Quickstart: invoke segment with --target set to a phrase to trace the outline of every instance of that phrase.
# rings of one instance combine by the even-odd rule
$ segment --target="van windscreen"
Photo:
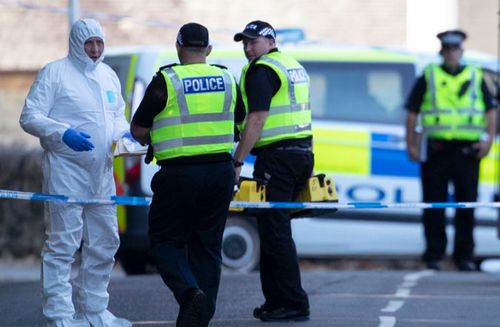
[[[354,63],[338,62],[321,63],[315,62],[300,62],[306,69],[310,77],[311,87],[311,101],[312,113],[314,118],[342,121],[391,124],[403,124],[405,115],[404,104],[406,96],[410,91],[415,79],[414,65],[407,63]]]
[[[114,70],[118,77],[120,81],[121,85],[122,96],[127,99],[126,89],[127,87],[128,77],[131,64],[131,55],[119,55],[113,56],[105,57],[104,62],[110,66]]]

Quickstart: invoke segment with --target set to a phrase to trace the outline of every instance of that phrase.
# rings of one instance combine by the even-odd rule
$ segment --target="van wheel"
[[[241,272],[249,272],[257,269],[260,257],[260,242],[255,221],[248,218],[236,217],[229,216],[227,220],[225,230],[223,235],[222,250],[222,261],[224,267],[230,270]]]

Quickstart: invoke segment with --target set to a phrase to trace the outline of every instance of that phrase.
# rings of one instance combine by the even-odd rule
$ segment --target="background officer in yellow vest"
[[[162,66],[149,85],[142,101],[133,118],[131,129],[132,135],[143,144],[151,144],[158,164],[161,168],[152,179],[151,186],[154,193],[149,214],[149,232],[151,244],[151,255],[165,283],[172,292],[180,305],[177,326],[206,326],[214,313],[221,272],[221,243],[230,201],[232,197],[234,182],[234,171],[231,154],[233,148],[235,121],[243,121],[245,113],[236,81],[226,68],[205,64],[211,49],[208,30],[200,24],[188,23],[181,27],[178,34],[176,44],[180,65]]]
[[[250,151],[257,156],[254,167],[254,178],[263,180],[267,185],[266,189],[268,201],[292,201],[311,175],[313,167],[311,120],[311,113],[309,99],[309,78],[304,68],[294,59],[278,51],[275,42],[275,31],[270,24],[260,21],[253,21],[246,25],[244,31],[233,36],[235,41],[243,41],[243,48],[249,63],[243,68],[240,85],[248,113],[241,139],[234,155],[236,176],[238,180],[244,159]],[[260,263],[260,274],[265,303],[253,311],[254,317],[265,321],[307,320],[309,316],[309,306],[308,297],[301,284],[296,248],[292,238],[289,209],[273,209],[264,211],[257,217],[259,237],[261,242]]]
[[[454,202],[475,202],[477,198],[480,159],[488,154],[496,133],[496,102],[490,93],[484,81],[482,70],[473,66],[463,66],[460,62],[463,52],[462,44],[466,37],[464,32],[457,30],[441,32],[437,35],[442,45],[440,54],[443,58],[442,65],[430,65],[425,68],[423,76],[418,79],[407,101],[406,137],[408,154],[411,159],[421,161],[421,177],[424,202],[448,202],[448,183],[452,181],[454,188]],[[426,243],[423,259],[429,269],[439,270],[439,262],[445,254],[447,243],[445,209],[426,209],[423,215],[423,221]],[[474,238],[473,240],[474,216],[473,209],[458,209],[455,216],[455,233],[453,259],[458,269],[462,271],[470,271],[475,269],[473,262]],[[417,143],[417,118],[423,127],[422,141]]]

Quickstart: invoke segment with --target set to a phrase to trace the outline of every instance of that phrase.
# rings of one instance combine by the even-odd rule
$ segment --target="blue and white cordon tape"
[[[259,202],[231,201],[230,208],[248,208],[259,209],[272,208],[295,209],[370,209],[375,209],[390,208],[397,209],[410,208],[417,209],[462,208],[476,208],[481,207],[500,208],[500,202],[447,202],[425,203],[421,202],[411,203],[393,203],[371,202],[352,202],[344,203],[322,202]],[[151,197],[113,196],[105,198],[81,198],[68,196],[6,190],[0,189],[0,198],[9,199],[65,203],[80,204],[109,204],[139,206],[146,206],[151,204]]]

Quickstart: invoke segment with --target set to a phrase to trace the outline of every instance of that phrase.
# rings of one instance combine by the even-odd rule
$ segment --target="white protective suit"
[[[113,171],[112,143],[130,129],[124,115],[124,106],[119,79],[111,68],[102,62],[103,55],[95,62],[85,53],[84,42],[91,37],[100,37],[104,42],[104,33],[99,23],[91,19],[78,20],[73,26],[70,35],[68,56],[48,64],[40,71],[29,92],[20,119],[20,124],[25,131],[39,138],[44,151],[42,166],[43,174],[43,189],[45,193],[85,197],[107,197],[115,194]],[[107,309],[109,298],[107,289],[114,264],[114,257],[119,245],[116,211],[115,205],[82,205],[55,203],[46,203],[45,210],[47,239],[42,252],[43,313],[49,322],[49,326],[88,326],[90,319],[93,327],[132,326],[128,321],[114,317]],[[96,147],[90,151],[76,152],[66,145],[62,139],[64,133],[69,127],[90,135],[89,141]],[[75,308],[72,302],[72,286],[70,280],[71,267],[75,254],[82,244],[81,263],[75,285],[77,292],[76,300],[78,317],[87,319],[75,319]]]

